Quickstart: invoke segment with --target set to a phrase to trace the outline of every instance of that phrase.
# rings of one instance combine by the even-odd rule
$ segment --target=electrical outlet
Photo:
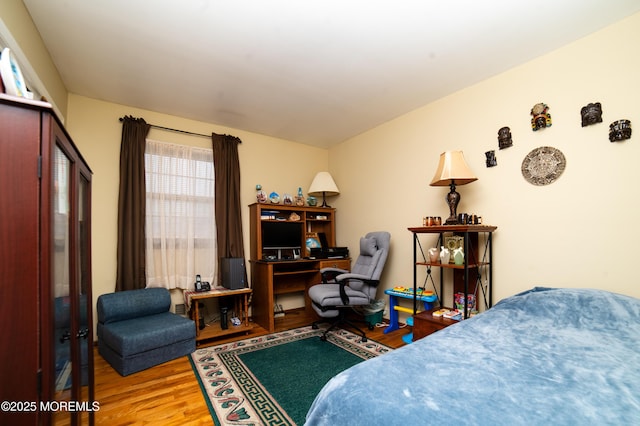
[[[178,315],[186,316],[186,307],[184,303],[180,304],[175,304],[174,307],[174,313]]]

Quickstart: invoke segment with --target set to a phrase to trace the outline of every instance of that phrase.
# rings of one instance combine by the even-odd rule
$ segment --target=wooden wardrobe
[[[95,410],[93,384],[93,330],[91,286],[91,171],[48,103],[23,99],[0,94],[0,182],[2,194],[0,200],[0,401],[7,401],[0,412],[0,424],[92,424]]]

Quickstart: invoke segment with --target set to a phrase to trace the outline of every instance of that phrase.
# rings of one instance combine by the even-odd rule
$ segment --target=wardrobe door
[[[75,294],[75,300],[78,305],[78,330],[77,337],[80,367],[78,371],[80,376],[76,378],[78,384],[74,400],[90,403],[94,401],[93,348],[93,323],[91,306],[92,302],[91,289],[91,250],[90,220],[91,214],[90,207],[91,195],[90,174],[82,169],[79,174],[77,221],[76,228],[78,237],[77,258],[78,285]],[[93,424],[94,411],[92,406],[88,406],[86,410],[80,411],[81,424]]]
[[[71,281],[72,243],[71,236],[72,194],[71,190],[72,180],[72,161],[59,145],[55,144],[52,151],[52,201],[51,205],[53,210],[52,233],[52,274],[51,289],[54,299],[54,313],[53,317],[54,329],[52,342],[53,346],[54,365],[55,401],[72,401],[73,370],[76,366],[72,351],[74,334],[73,318],[74,314],[73,298],[71,296]],[[60,422],[71,415],[69,411],[63,410],[57,410],[53,412],[54,422]]]
[[[53,412],[53,424],[93,424],[93,347],[91,281],[90,223],[91,173],[78,152],[57,123],[49,122],[52,126],[51,176],[52,180],[51,190],[52,226],[52,251],[51,262],[52,277],[50,289],[53,300],[54,327],[52,340],[54,364],[54,401],[67,401],[77,408],[73,410],[58,410]]]

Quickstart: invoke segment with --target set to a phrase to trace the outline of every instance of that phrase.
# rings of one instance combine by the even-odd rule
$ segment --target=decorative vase
[[[449,249],[448,249],[443,246],[441,246],[440,257],[440,262],[443,264],[448,264],[450,260],[450,253]]]
[[[439,253],[437,247],[433,247],[428,250],[428,254],[430,262],[431,263],[437,263],[439,259]]]
[[[457,265],[462,265],[464,262],[464,253],[462,247],[454,249],[453,253],[454,263]]]

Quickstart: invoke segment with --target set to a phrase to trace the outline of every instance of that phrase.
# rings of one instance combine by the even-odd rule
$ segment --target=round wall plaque
[[[524,177],[528,182],[534,185],[541,186],[550,184],[557,180],[564,171],[566,164],[565,158],[561,151],[552,147],[540,147],[531,151],[524,159],[522,163],[521,170]]]

